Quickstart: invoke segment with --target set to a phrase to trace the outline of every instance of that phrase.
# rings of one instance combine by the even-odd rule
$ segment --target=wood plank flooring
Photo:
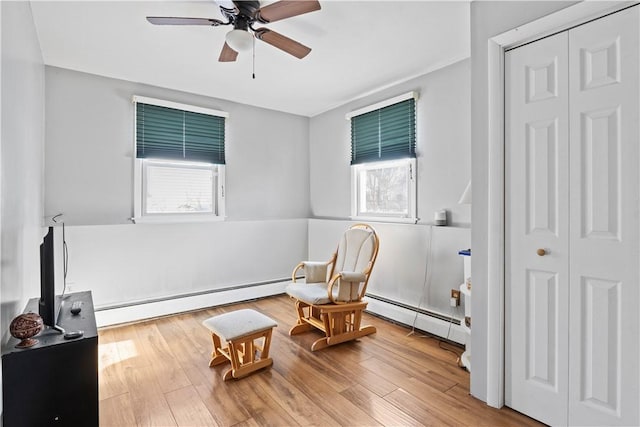
[[[366,314],[363,323],[376,325],[378,332],[356,341],[314,352],[309,351],[312,342],[320,336],[318,331],[290,337],[287,330],[295,323],[294,303],[285,295],[245,303],[197,311],[99,331],[99,389],[101,426],[282,426],[313,425],[319,426],[398,425],[538,426],[537,422],[507,408],[499,410],[489,407],[469,395],[469,374],[457,366],[456,355],[441,348],[437,339],[410,333],[409,329]],[[222,381],[222,373],[228,368],[227,364],[209,369],[211,349],[210,333],[201,323],[205,318],[241,308],[252,308],[267,314],[279,323],[272,338],[271,356],[274,361],[273,367],[240,380]],[[459,353],[463,350],[449,344],[443,344]]]

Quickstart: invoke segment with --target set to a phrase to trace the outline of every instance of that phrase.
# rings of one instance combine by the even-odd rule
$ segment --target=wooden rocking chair
[[[368,304],[363,300],[371,272],[378,254],[379,244],[378,236],[373,228],[365,224],[356,224],[349,228],[343,236],[336,251],[328,262],[316,262],[304,261],[296,266],[292,275],[292,283],[287,286],[286,293],[294,299],[298,317],[296,325],[291,328],[288,335],[294,335],[316,328],[324,332],[326,336],[313,343],[311,350],[313,351],[368,335],[376,332],[375,326],[361,326],[362,313]],[[301,269],[305,270],[305,282],[296,282],[296,274]]]

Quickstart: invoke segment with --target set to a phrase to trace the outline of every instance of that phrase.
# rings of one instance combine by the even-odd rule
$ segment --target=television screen
[[[54,234],[53,227],[49,227],[47,232],[40,247],[40,257],[41,291],[39,303],[39,313],[42,318],[45,325],[52,327],[56,325],[59,306],[59,302],[56,297],[54,257]]]

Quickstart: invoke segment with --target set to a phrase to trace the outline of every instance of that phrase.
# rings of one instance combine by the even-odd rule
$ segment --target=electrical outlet
[[[451,289],[451,295],[450,304],[452,307],[456,307],[460,305],[460,291],[456,289]]]

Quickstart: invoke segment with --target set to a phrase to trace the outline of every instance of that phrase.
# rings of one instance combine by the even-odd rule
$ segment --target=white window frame
[[[417,163],[415,158],[402,159],[362,163],[351,165],[351,219],[355,220],[387,222],[416,223],[418,219],[417,216]],[[408,170],[409,180],[407,194],[409,203],[407,215],[381,214],[369,213],[361,214],[359,211],[359,201],[361,197],[360,191],[359,178],[360,172],[364,170],[386,168],[398,167],[405,166]]]
[[[135,157],[135,147],[134,149],[134,216],[130,219],[135,223],[169,223],[192,222],[211,222],[222,221],[226,219],[225,202],[225,164],[187,162],[157,159],[140,159]],[[146,185],[144,176],[146,172],[145,165],[150,163],[171,165],[188,169],[205,167],[214,169],[216,176],[216,186],[214,190],[214,212],[210,213],[196,212],[172,213],[145,213]],[[139,102],[193,112],[213,115],[228,118],[230,114],[226,112],[163,100],[134,95],[132,99],[133,103]],[[137,119],[134,107],[134,148],[136,139],[135,128]]]

